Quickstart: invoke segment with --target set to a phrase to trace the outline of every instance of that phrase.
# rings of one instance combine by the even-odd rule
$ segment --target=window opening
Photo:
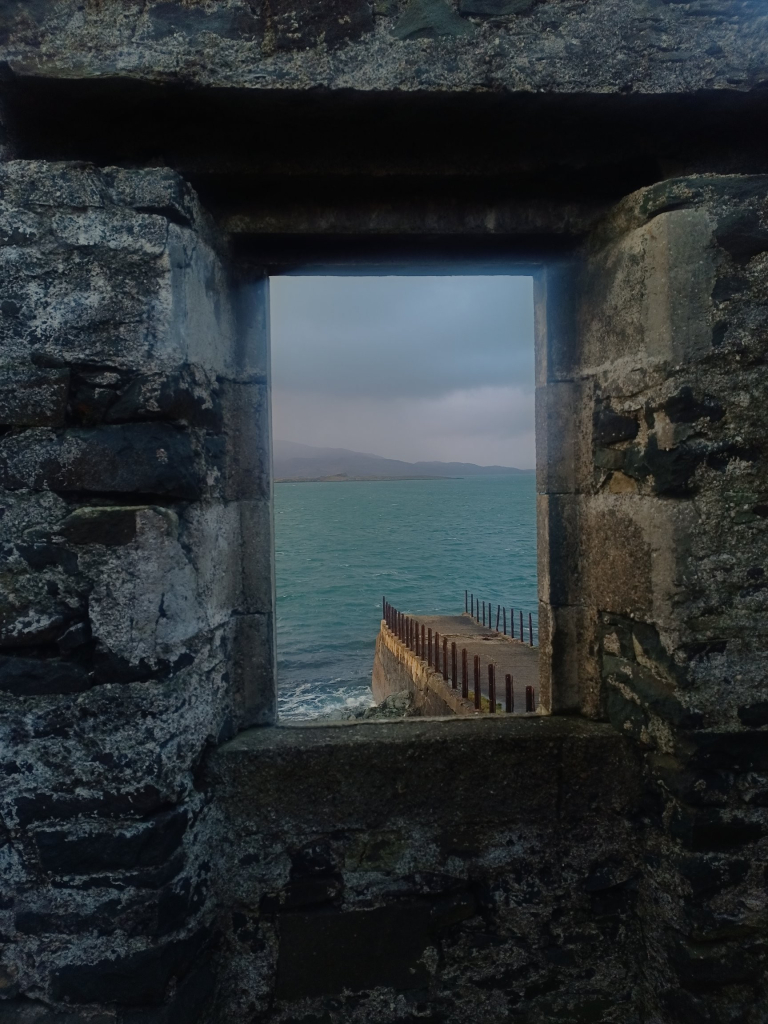
[[[488,713],[495,683],[495,712],[505,714],[509,706],[508,674],[512,674],[512,706],[515,714],[534,710],[538,702],[538,624],[535,496],[533,282],[529,276],[280,276],[270,281],[278,690],[280,720],[396,717],[405,714]],[[413,672],[441,677],[452,691],[455,663],[455,707],[421,693]],[[379,654],[383,616],[391,650]],[[462,697],[462,650],[467,666]]]

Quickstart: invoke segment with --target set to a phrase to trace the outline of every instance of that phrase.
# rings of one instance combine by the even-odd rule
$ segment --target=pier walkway
[[[407,689],[413,693],[420,715],[450,714],[467,715],[482,713],[536,713],[539,707],[539,649],[484,625],[471,615],[412,617],[399,612],[385,602],[382,626],[379,636],[373,674],[374,696],[378,703],[393,693]],[[491,685],[496,701],[491,706]]]
[[[496,678],[497,702],[504,703],[504,677],[508,673],[513,675],[515,696],[515,711],[524,710],[525,690],[528,685],[534,688],[534,706],[538,707],[539,689],[539,649],[505,635],[479,623],[467,613],[458,616],[425,616],[418,619],[427,628],[439,634],[441,647],[443,638],[447,639],[450,660],[451,643],[455,642],[459,651],[463,648],[467,650],[470,669],[470,691],[473,687],[471,672],[474,655],[479,655],[481,666],[481,694],[488,696],[487,663],[492,662],[496,667]]]

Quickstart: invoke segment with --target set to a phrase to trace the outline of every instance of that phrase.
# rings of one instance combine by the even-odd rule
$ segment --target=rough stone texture
[[[194,774],[206,749],[246,723],[268,719],[274,707],[264,692],[254,701],[255,659],[263,666],[271,660],[271,601],[268,457],[264,369],[249,366],[237,351],[243,344],[228,280],[192,193],[174,174],[19,162],[0,166],[2,281],[0,395],[0,699],[2,703],[2,766],[0,1020],[48,1021],[46,1005],[84,1005],[64,1020],[191,1020],[212,990],[207,960],[210,938],[211,812]],[[227,442],[247,416],[263,438],[245,460]],[[250,646],[243,642],[243,623],[259,621]]]
[[[767,81],[766,26],[762,4],[748,0],[725,3],[703,0],[681,3],[627,0],[520,2],[516,0],[474,0],[460,3],[458,12],[448,0],[312,0],[237,0],[157,2],[126,0],[118,5],[72,0],[4,0],[0,13],[1,56],[12,73],[68,77],[128,75],[153,80],[175,79],[213,85],[300,90],[320,86],[331,89],[464,91],[499,90],[586,93],[691,93],[698,89],[751,89]]]
[[[765,684],[765,368],[768,20],[758,0],[458,0],[173,0],[0,0],[0,551],[0,699],[3,703],[0,931],[0,1023],[14,1024],[182,1024],[196,1020],[333,1024],[477,1021],[764,1024],[768,696]],[[273,720],[274,686],[267,272],[358,267],[465,268],[536,274],[542,689],[551,720],[372,723],[303,730],[259,729],[208,755],[243,726]]]
[[[642,797],[636,750],[607,726],[550,718],[498,721],[453,718],[436,724],[406,718],[399,722],[252,730],[219,749],[210,769],[221,807],[240,839],[222,865],[229,934],[222,980],[229,999],[211,1020],[405,1022],[420,1019],[489,1024],[498,1021],[640,1021],[637,963],[641,959],[639,923],[635,911],[641,867],[636,843],[645,830],[639,815]]]
[[[768,178],[711,176],[667,181],[627,197],[596,232],[583,256],[542,283],[539,299],[544,308],[572,293],[576,313],[570,333],[551,334],[539,361],[540,437],[547,456],[541,459],[540,536],[544,536],[540,581],[545,607],[553,708],[605,718],[647,752],[648,777],[660,800],[660,828],[648,850],[648,881],[641,907],[649,946],[646,975],[650,1008],[663,1020],[759,1020],[764,1012],[764,895],[768,826],[764,788],[768,735],[762,730],[766,672],[764,593],[766,462],[764,418]],[[577,425],[557,457],[562,420],[575,409]]]

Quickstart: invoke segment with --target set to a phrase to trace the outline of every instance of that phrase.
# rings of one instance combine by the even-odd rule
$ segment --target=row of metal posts
[[[480,599],[474,599],[474,595],[465,590],[465,612],[469,612],[476,621],[480,624]],[[497,605],[495,631],[499,632],[500,617],[503,617],[503,635],[507,635],[507,626],[506,607]],[[534,647],[532,613],[528,612],[529,646]],[[523,611],[519,609],[519,639],[524,643],[524,624]],[[515,639],[514,608],[510,608],[510,636]],[[488,601],[488,628],[492,628],[492,605]],[[482,625],[486,626],[486,602],[482,601]]]
[[[441,670],[444,681],[449,680],[448,661],[448,638],[442,637],[442,663],[440,656],[440,634],[435,630],[433,646],[433,631],[396,609],[383,598],[383,618],[388,629],[407,647],[437,671]],[[473,655],[474,706],[478,711],[482,707],[480,655]],[[461,648],[461,694],[463,699],[469,700],[468,653],[466,648]],[[496,713],[496,666],[491,662],[487,665],[490,713]],[[514,712],[514,699],[513,676],[508,673],[505,677],[505,711],[510,714]],[[450,655],[450,676],[452,689],[458,689],[457,668],[457,645],[452,641]],[[534,712],[534,688],[526,685],[525,692],[526,713]]]

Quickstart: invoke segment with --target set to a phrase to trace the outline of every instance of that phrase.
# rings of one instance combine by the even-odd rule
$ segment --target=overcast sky
[[[426,460],[457,461],[534,468],[533,342],[532,279],[509,277],[413,277],[279,277],[271,279],[271,317],[274,437],[319,446],[341,447],[409,461]]]

